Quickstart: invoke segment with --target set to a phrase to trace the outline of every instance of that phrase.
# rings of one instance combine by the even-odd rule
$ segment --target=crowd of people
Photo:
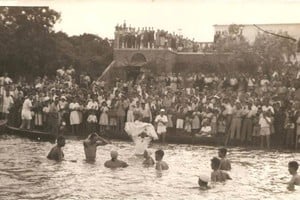
[[[121,80],[116,78],[112,88],[106,82],[97,80],[91,81],[90,77],[84,76],[80,77],[81,83],[76,83],[75,76],[75,70],[71,68],[57,70],[57,75],[55,79],[44,78],[39,77],[30,83],[23,80],[12,80],[5,76],[1,77],[1,102],[0,107],[4,117],[8,118],[11,125],[17,127],[50,131],[54,134],[62,133],[68,130],[74,134],[97,132],[116,132],[120,134],[126,134],[124,130],[125,122],[133,122],[137,113],[141,115],[141,121],[154,124],[159,135],[165,136],[165,133],[189,135],[196,137],[224,137],[224,144],[256,145],[280,147],[293,148],[297,147],[300,137],[299,87],[300,75],[296,67],[276,69],[267,75],[259,71],[254,75],[240,73],[222,74],[213,73],[209,74],[200,73],[186,74],[161,74],[157,75],[149,71],[142,72],[135,80]]]
[[[120,25],[116,25],[115,29],[115,33],[114,48],[126,48],[147,49],[151,48],[162,49],[170,49],[175,51],[184,52],[194,52],[212,50],[210,45],[207,43],[203,45],[200,43],[193,40],[195,39],[189,39],[184,37],[180,34],[171,33],[167,31],[158,29],[159,30],[155,30],[151,27],[136,28],[128,27],[125,22]]]

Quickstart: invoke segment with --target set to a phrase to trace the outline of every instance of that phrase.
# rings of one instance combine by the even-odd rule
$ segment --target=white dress
[[[12,97],[10,96],[7,97],[6,94],[3,98],[3,102],[2,111],[4,113],[9,113],[9,110],[12,105],[14,102]]]
[[[107,126],[109,124],[108,115],[107,113],[109,109],[107,108],[109,107],[104,106],[106,107],[102,107],[101,110],[102,112],[99,119],[99,124],[102,125]]]
[[[32,104],[31,100],[27,98],[27,100],[26,98],[23,104],[21,115],[22,120],[30,120],[32,119],[32,115],[31,110]]]
[[[75,109],[79,109],[80,107],[81,106],[77,103],[70,103],[69,108],[71,110],[70,117],[70,125],[76,125],[80,124],[80,117],[79,112]]]

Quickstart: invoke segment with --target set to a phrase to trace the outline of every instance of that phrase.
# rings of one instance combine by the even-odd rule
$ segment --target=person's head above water
[[[65,137],[61,136],[60,135],[57,139],[57,146],[61,147],[65,146]]]
[[[220,158],[224,158],[225,157],[227,153],[227,149],[225,148],[220,148],[218,152],[218,155]]]
[[[204,174],[203,174],[199,176],[198,183],[200,187],[207,187],[208,185],[209,179],[210,181],[209,177]]]
[[[110,154],[111,154],[111,158],[113,161],[117,159],[118,155],[118,152],[116,151],[111,151]]]
[[[215,170],[219,169],[220,163],[220,159],[217,158],[217,157],[213,157],[215,158],[211,159],[211,167],[214,171]]]
[[[155,153],[155,160],[157,161],[161,161],[162,160],[164,155],[164,151],[160,149],[161,150],[157,150]]]
[[[96,142],[98,137],[99,137],[97,133],[91,133],[88,137],[88,139],[92,142]]]
[[[145,150],[143,155],[145,159],[146,158],[149,158],[150,156],[149,152],[146,150]]]
[[[295,174],[297,171],[299,167],[299,166],[298,162],[294,161],[290,161],[288,164],[288,169],[290,174]]]

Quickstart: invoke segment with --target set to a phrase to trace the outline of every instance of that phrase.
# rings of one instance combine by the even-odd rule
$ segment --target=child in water
[[[199,189],[202,190],[206,190],[210,189],[210,186],[208,186],[209,179],[210,178],[205,175],[200,175],[198,181]]]
[[[144,155],[143,155],[145,159],[143,162],[143,164],[145,167],[149,167],[154,165],[155,163],[153,159],[150,155],[148,151],[146,149],[144,152]]]
[[[155,165],[156,170],[168,170],[169,168],[168,164],[164,161],[162,160],[164,155],[164,151],[162,150],[157,150],[155,153],[156,167]]]
[[[220,167],[220,163],[221,163],[220,159],[219,159],[215,157],[212,159],[211,160],[211,167],[213,170],[213,172],[211,174],[211,181],[214,182],[225,182],[227,180],[231,180],[231,178],[228,173],[225,172],[219,169]]]
[[[287,189],[290,190],[295,190],[295,185],[296,185],[300,186],[300,175],[298,175],[297,171],[299,167],[299,165],[296,161],[292,161],[288,163],[288,169],[289,173],[293,176],[292,177],[289,183],[288,182],[288,186]]]
[[[219,169],[221,170],[230,171],[231,169],[231,165],[230,161],[226,158],[227,150],[226,148],[220,148],[218,152],[218,155],[220,159],[220,165]]]

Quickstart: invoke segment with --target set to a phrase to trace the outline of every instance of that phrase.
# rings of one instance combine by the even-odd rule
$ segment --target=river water
[[[45,159],[47,154],[53,145],[46,142],[37,142],[13,136],[1,135],[0,140],[0,199],[10,200],[19,199],[84,199],[201,199],[211,200],[216,199],[300,199],[300,187],[296,187],[296,191],[292,192],[287,191],[285,182],[289,181],[290,177],[286,166],[289,160],[300,160],[300,153],[254,150],[249,150],[238,148],[229,149],[228,157],[232,162],[232,168],[231,177],[234,179],[223,184],[218,184],[208,191],[202,191],[196,188],[199,174],[210,174],[210,159],[217,154],[216,147],[183,145],[170,145],[162,146],[155,144],[149,148],[153,156],[155,150],[161,148],[165,150],[165,161],[169,164],[170,170],[159,174],[154,168],[142,168],[142,158],[133,155],[134,149],[132,143],[127,142],[115,141],[110,145],[98,147],[97,160],[93,165],[85,162],[82,142],[77,140],[67,140],[64,152],[66,161],[59,163]],[[130,165],[127,169],[108,170],[103,166],[104,162],[110,158],[110,150],[118,150],[120,159],[126,161]]]

